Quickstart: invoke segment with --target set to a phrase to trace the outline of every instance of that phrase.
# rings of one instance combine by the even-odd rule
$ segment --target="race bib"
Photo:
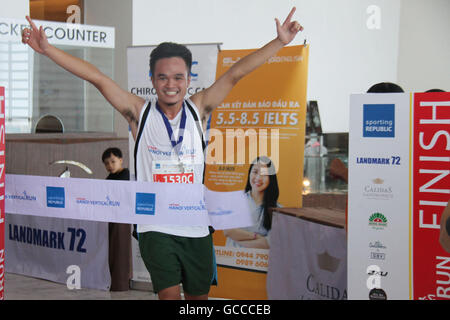
[[[161,160],[157,161],[153,161],[152,170],[153,182],[176,183],[185,183],[190,184],[194,183],[194,170],[193,165],[188,164],[184,164],[180,162],[171,160]]]

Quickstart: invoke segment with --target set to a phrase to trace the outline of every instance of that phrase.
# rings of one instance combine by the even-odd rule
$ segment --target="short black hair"
[[[434,89],[430,89],[424,92],[427,92],[425,93],[432,92],[446,92],[444,90],[440,89],[436,89],[438,88]]]
[[[159,59],[165,58],[178,57],[182,58],[185,62],[188,72],[188,77],[191,71],[192,61],[192,54],[190,50],[186,46],[179,44],[171,42],[163,42],[153,49],[150,55],[150,70],[152,75],[154,75],[154,71],[156,63]]]
[[[398,85],[394,83],[388,82],[382,82],[374,85],[368,89],[367,93],[401,93],[405,91]]]
[[[120,149],[115,147],[111,147],[113,148],[109,148],[104,151],[102,157],[102,162],[106,161],[105,160],[113,155],[119,158],[121,158],[123,157],[122,153]]]

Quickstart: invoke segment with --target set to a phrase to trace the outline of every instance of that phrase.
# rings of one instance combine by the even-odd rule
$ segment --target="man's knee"
[[[208,300],[208,294],[200,295],[189,295],[189,294],[185,292],[184,295],[186,300]]]
[[[180,287],[179,285],[174,285],[176,286],[169,287],[162,290],[158,292],[158,296],[160,300],[181,300]]]

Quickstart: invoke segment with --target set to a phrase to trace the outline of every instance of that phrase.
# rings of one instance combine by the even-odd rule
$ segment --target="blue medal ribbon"
[[[173,131],[169,121],[165,114],[163,113],[159,106],[158,102],[156,102],[156,107],[157,109],[160,113],[162,117],[173,148],[176,148],[177,154],[178,152],[177,148],[178,150],[181,146],[181,142],[183,141],[183,137],[186,124],[186,116],[184,103],[183,101],[181,120],[179,128],[179,134],[178,141],[176,141],[174,135],[173,136]],[[178,145],[178,148],[175,147]]]

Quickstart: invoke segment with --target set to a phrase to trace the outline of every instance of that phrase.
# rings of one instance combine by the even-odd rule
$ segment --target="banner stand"
[[[396,93],[351,95],[350,100],[349,167],[348,246],[348,287],[349,299],[394,300],[408,300],[450,299],[450,252],[446,252],[439,242],[439,223],[441,215],[450,197],[450,93],[446,92],[431,93]]]
[[[267,299],[266,281],[269,264],[269,253],[271,245],[272,215],[263,205],[256,201],[255,195],[263,193],[267,203],[271,203],[273,207],[293,207],[298,208],[302,206],[302,190],[306,111],[306,96],[309,46],[291,46],[283,48],[260,67],[242,79],[231,91],[220,106],[215,109],[211,117],[211,127],[206,158],[205,183],[208,189],[220,192],[231,191],[244,193],[251,209],[253,222],[250,227],[229,229],[215,232],[213,237],[218,268],[218,286],[212,286],[210,293],[211,297],[238,299]],[[255,50],[223,50],[218,54],[216,79],[226,72],[238,61]],[[268,179],[260,179],[266,170],[270,173]]]

